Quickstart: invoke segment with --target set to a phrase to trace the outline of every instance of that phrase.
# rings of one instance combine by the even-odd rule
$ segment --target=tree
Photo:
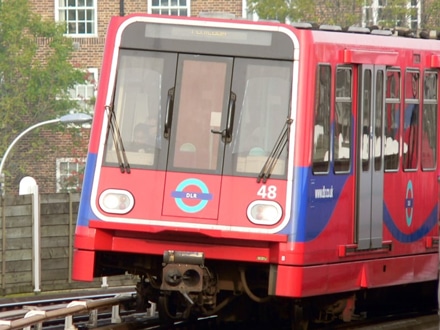
[[[363,26],[363,20],[367,21],[368,26],[373,14],[371,8],[374,1],[354,0],[337,0],[333,1],[319,0],[249,0],[248,10],[255,13],[262,19],[276,19],[282,22],[288,21],[293,22],[307,22],[321,24],[332,24],[347,27],[352,25]],[[440,22],[437,14],[440,7],[440,0],[420,0],[416,1],[404,0],[387,0],[376,4],[379,15],[377,24],[383,28],[406,27],[417,28],[416,23],[418,19],[417,7],[418,3],[422,5],[422,13],[420,21],[421,24],[420,29],[435,29],[440,27]]]
[[[75,84],[84,82],[84,71],[73,66],[70,60],[73,49],[72,39],[64,36],[65,26],[45,19],[33,12],[28,0],[2,0],[0,4],[0,156],[4,153],[9,144],[19,133],[32,124],[62,116],[77,108],[77,102],[69,98],[69,91]]]
[[[440,11],[440,1],[438,0],[434,0],[430,1],[425,1],[424,3],[424,7],[422,13],[421,24],[422,22],[422,28],[435,30],[436,29],[440,29],[440,17],[438,14]]]
[[[276,19],[282,22],[290,21],[291,22],[306,22],[322,24],[335,24],[343,26],[347,26],[355,24],[359,22],[361,13],[359,9],[364,0],[337,0],[333,1],[315,0],[249,0],[249,11],[256,13],[261,19]]]

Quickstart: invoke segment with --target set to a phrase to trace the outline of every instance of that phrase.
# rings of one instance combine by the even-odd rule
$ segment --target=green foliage
[[[287,16],[289,16],[290,8],[290,1],[280,0],[249,0],[248,2],[249,10],[258,14],[261,19],[273,20],[277,20],[281,22],[285,22]]]
[[[422,27],[426,29],[439,30],[440,28],[440,1],[438,0],[434,0],[432,1],[425,1],[424,3],[425,5],[422,14],[421,23],[422,21]]]
[[[68,90],[78,83],[84,83],[84,74],[72,65],[70,61],[73,48],[71,39],[64,36],[65,27],[50,20],[45,21],[42,17],[32,11],[28,0],[2,0],[0,4],[0,143],[0,155],[3,154],[10,142],[25,128],[36,123],[61,116],[76,108],[78,103],[69,99]]]
[[[248,9],[252,12],[254,12],[262,19],[276,19],[282,22],[288,21],[295,22],[306,22],[324,24],[335,24],[343,26],[347,26],[355,24],[359,22],[360,12],[355,10],[363,3],[363,0],[337,0],[333,1],[315,0],[250,0]]]
[[[307,22],[321,24],[332,24],[346,27],[354,25],[358,26],[362,26],[363,14],[367,15],[366,20],[368,21],[372,19],[370,10],[364,10],[364,5],[373,3],[372,1],[358,0],[336,0],[332,1],[324,0],[248,0],[248,7],[249,11],[255,13],[262,19],[276,19],[282,22],[288,21],[293,22]],[[416,22],[417,18],[417,9],[408,7],[408,3],[412,3],[414,7],[414,1],[406,0],[388,0],[379,3],[383,4],[383,7],[379,9],[380,15],[378,25],[385,28],[392,28],[398,26],[403,26],[408,27],[410,19]],[[422,8],[421,29],[439,29],[440,25],[440,18],[438,14],[440,10],[440,0],[421,1]],[[412,24],[413,29],[417,27]]]

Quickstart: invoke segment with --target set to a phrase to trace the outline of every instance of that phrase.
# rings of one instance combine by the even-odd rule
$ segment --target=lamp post
[[[76,113],[74,114],[70,114],[54,119],[45,121],[32,125],[17,136],[8,147],[3,156],[1,160],[0,167],[0,188],[1,196],[3,197],[5,192],[4,185],[4,176],[3,169],[7,158],[11,150],[16,143],[25,135],[29,132],[39,127],[44,125],[56,123],[67,124],[83,124],[91,121],[92,119],[91,115],[80,113]]]

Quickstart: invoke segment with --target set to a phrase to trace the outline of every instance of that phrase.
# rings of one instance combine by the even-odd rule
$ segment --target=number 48
[[[264,185],[263,184],[259,190],[258,189],[257,195],[264,199],[268,198],[269,199],[275,199],[276,197],[276,193],[277,187],[273,185],[268,186]]]

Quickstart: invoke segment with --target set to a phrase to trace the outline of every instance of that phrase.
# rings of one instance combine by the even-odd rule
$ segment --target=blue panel
[[[333,175],[313,175],[310,168],[295,168],[292,202],[292,217],[288,227],[281,232],[289,235],[289,241],[302,242],[310,241],[316,238],[325,228],[329,222],[339,199],[341,193],[348,179],[351,174]]]
[[[88,226],[89,220],[92,219],[97,219],[96,215],[92,211],[90,206],[91,198],[91,192],[94,181],[97,155],[95,154],[89,153],[87,158],[85,171],[80,202],[78,214],[77,225],[80,226]]]
[[[414,242],[419,240],[432,230],[437,224],[437,204],[434,208],[422,225],[415,231],[409,234],[403,233],[395,224],[395,222],[392,218],[385,204],[384,205],[384,222],[386,226],[394,238],[400,242],[405,243],[409,243]]]

